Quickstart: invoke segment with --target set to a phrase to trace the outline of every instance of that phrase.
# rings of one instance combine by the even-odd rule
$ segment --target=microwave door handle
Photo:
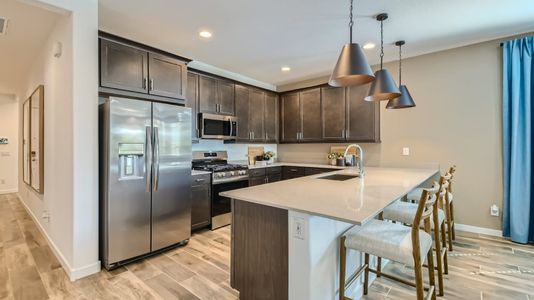
[[[152,153],[152,137],[151,128],[150,126],[146,126],[145,135],[145,176],[146,176],[145,180],[145,184],[146,192],[150,192],[151,186],[150,188],[152,169],[151,163]]]
[[[160,157],[159,136],[159,131],[158,127],[154,127],[154,182],[153,191],[157,191],[159,186],[159,169]]]
[[[229,120],[230,128],[230,132],[229,136],[232,137],[233,131],[233,124],[232,120]]]

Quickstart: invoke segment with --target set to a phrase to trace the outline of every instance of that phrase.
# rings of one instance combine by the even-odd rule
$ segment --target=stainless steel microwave
[[[223,115],[210,114],[206,113],[199,114],[200,136],[201,138],[212,139],[235,139],[237,134],[237,118],[233,116]]]

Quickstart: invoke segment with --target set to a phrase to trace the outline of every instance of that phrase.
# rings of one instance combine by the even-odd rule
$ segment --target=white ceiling
[[[0,17],[9,19],[7,31],[6,35],[0,35],[0,93],[16,93],[22,80],[26,74],[54,26],[59,16],[58,14],[45,9],[14,0],[0,0]]]
[[[100,29],[119,35],[226,70],[237,73],[268,84],[279,85],[329,74],[335,63],[341,47],[348,39],[348,0],[221,0],[99,0]],[[428,53],[524,32],[534,31],[534,4],[532,0],[447,0],[356,0],[355,5],[355,40],[359,42],[372,41],[379,44],[379,23],[372,17],[382,12],[388,12],[389,18],[385,23],[386,60],[397,59],[397,49],[393,44],[395,40],[404,39],[407,43],[403,50],[406,57]],[[203,29],[213,30],[213,38],[208,41],[199,39],[198,32]],[[371,65],[378,62],[378,48],[367,52]],[[293,69],[288,73],[281,73],[280,66],[289,65]]]

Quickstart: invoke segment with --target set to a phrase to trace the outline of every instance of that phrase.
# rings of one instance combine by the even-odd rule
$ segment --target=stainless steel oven
[[[235,139],[237,134],[237,118],[233,116],[202,113],[199,116],[200,132],[201,138],[212,139]]]
[[[214,180],[212,187],[212,196],[211,215],[212,213],[211,228],[212,230],[217,228],[231,224],[231,199],[226,197],[220,196],[219,193],[232,190],[248,187],[248,175],[246,177],[236,181],[225,181],[218,183]]]

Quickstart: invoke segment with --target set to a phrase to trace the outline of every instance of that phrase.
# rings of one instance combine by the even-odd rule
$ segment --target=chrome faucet
[[[364,153],[362,147],[357,144],[351,144],[347,146],[344,153],[344,157],[346,157],[350,148],[354,147],[357,149],[358,155],[356,166],[357,167],[358,167],[360,175],[363,175],[364,171],[364,165],[363,167],[364,157]]]

